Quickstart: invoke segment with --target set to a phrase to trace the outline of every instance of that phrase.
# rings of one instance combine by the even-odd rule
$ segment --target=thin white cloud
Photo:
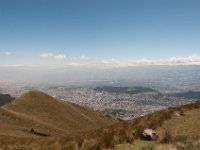
[[[12,55],[12,52],[8,51],[5,51],[4,54],[8,56]]]
[[[77,60],[75,61],[82,60],[88,60],[90,58],[85,55],[81,55],[77,57],[73,57],[69,59],[73,60]]]
[[[72,62],[68,65],[73,66],[80,66],[80,64],[76,62]]]
[[[25,65],[20,64],[16,64],[8,65],[0,64],[0,67],[4,68],[11,67],[15,67],[13,68],[18,67],[24,67]]]
[[[101,63],[103,66],[110,67],[116,67],[119,66],[117,67],[122,66],[125,64],[115,58],[112,58],[107,60],[102,60]]]
[[[62,54],[58,54],[48,53],[41,53],[40,56],[42,58],[47,58],[62,59],[66,59],[66,55]],[[69,60],[78,61],[88,60],[90,58],[85,55],[81,55],[77,57],[73,57],[69,58],[71,57],[68,58]]]
[[[57,59],[65,59],[66,57],[66,56],[62,54],[57,54],[59,55],[54,55],[54,58]]]
[[[196,54],[189,56],[182,57],[184,56],[177,57],[173,57],[162,59],[149,59],[145,58],[132,60],[125,61],[121,61],[114,58],[113,58],[106,60],[102,60],[101,63],[102,66],[111,67],[120,67],[137,66],[143,66],[160,65],[200,65],[200,55],[194,55]]]
[[[41,56],[39,57],[46,58],[53,57],[54,56],[53,53],[43,53],[39,55]]]
[[[172,57],[164,59],[147,59],[145,58],[137,60],[128,60],[128,65],[132,66],[149,65],[200,65],[200,56],[198,55],[190,55],[192,56],[180,57]]]
[[[82,55],[77,57],[76,58],[78,59],[74,59],[72,56],[70,59],[70,57],[66,59],[66,56],[63,54],[43,53],[39,57],[53,59],[55,60],[56,59],[62,60],[60,59],[64,59],[66,60],[61,62],[63,63],[57,64],[53,64],[55,63],[49,64],[40,64],[34,65],[36,64],[29,65],[29,67],[33,66],[36,67],[48,65],[52,65],[52,67],[97,67],[119,67],[138,66],[142,66],[161,65],[200,65],[200,55],[183,56],[177,57],[173,57],[162,59],[146,59],[148,58],[137,59],[122,61],[118,59],[114,58],[106,59],[100,61],[96,60],[88,59],[89,58],[84,55],[84,58]],[[0,64],[0,67],[6,67],[10,66],[17,67],[28,66],[26,65],[20,64],[12,65]]]
[[[66,57],[67,56],[63,54],[59,54],[47,53],[44,53],[40,54],[40,57],[44,58],[48,58],[59,59],[65,59]]]
[[[112,58],[108,60],[102,60],[102,63],[105,64],[119,64],[121,62],[117,60],[118,59]]]
[[[83,60],[87,60],[89,58],[87,56],[83,55],[82,54],[79,58]]]

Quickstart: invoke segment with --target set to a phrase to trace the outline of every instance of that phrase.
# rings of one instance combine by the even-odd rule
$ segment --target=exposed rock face
[[[154,130],[150,129],[145,129],[141,135],[141,139],[146,140],[157,140],[158,138],[158,136]]]

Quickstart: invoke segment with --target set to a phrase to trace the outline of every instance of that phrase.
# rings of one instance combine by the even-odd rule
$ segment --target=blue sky
[[[200,47],[200,0],[0,0],[0,65],[13,65],[24,64],[33,65],[74,64],[91,64],[95,63],[114,64],[127,64],[127,62],[158,63],[166,61],[176,60],[169,63],[180,61],[194,61],[192,59],[199,63]]]

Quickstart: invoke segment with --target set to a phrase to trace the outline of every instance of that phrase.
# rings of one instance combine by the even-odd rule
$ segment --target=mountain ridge
[[[26,93],[12,102],[1,107],[1,111],[4,111],[5,114],[8,113],[13,115],[15,121],[16,116],[20,118],[26,122],[28,120],[37,124],[41,124],[43,132],[47,132],[50,134],[49,130],[52,130],[52,134],[57,133],[61,134],[65,133],[68,134],[72,134],[82,132],[89,130],[98,128],[109,125],[113,123],[117,122],[117,120],[105,117],[101,114],[96,112],[89,108],[84,108],[71,103],[65,102],[52,97],[42,92],[35,90]],[[25,128],[32,128],[29,122]],[[41,130],[37,126],[36,129]]]
[[[193,99],[200,99],[200,91],[190,91],[192,90],[188,91],[179,93],[170,94],[173,96],[178,97],[183,97]]]
[[[104,92],[115,93],[119,93],[132,94],[136,94],[146,92],[159,92],[153,89],[144,87],[136,86],[135,87],[127,86],[122,87],[118,86],[99,86],[101,87],[97,87],[93,89],[100,92],[106,91]]]

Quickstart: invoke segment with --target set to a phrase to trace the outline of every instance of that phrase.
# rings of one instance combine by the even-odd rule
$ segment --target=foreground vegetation
[[[200,114],[200,109],[191,109],[193,110],[188,110],[184,112],[184,116],[178,117],[173,115],[171,118],[163,123],[162,126],[156,129],[157,133],[159,136],[159,140],[157,141],[145,141],[139,140],[139,139],[134,141],[130,144],[120,144],[116,146],[115,147],[116,150],[163,150],[199,150],[200,148]]]

